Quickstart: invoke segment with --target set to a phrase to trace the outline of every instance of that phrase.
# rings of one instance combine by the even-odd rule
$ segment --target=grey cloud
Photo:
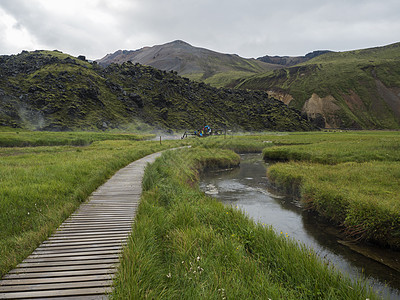
[[[149,0],[143,1],[115,0],[111,1],[101,0],[67,2],[77,10],[75,14],[51,11],[37,0],[6,0],[1,2],[0,6],[17,20],[20,27],[28,30],[41,45],[45,45],[50,49],[58,49],[75,55],[84,54],[91,58],[99,58],[110,52],[120,49],[135,49],[180,39],[195,45],[226,53],[235,53],[247,57],[256,57],[268,54],[273,55],[301,55],[316,49],[347,50],[387,44],[397,41],[400,24],[398,13],[400,9],[400,2],[396,0],[340,0],[336,1],[316,0],[220,0]],[[59,0],[51,2],[66,3]],[[0,45],[0,51],[5,48]]]

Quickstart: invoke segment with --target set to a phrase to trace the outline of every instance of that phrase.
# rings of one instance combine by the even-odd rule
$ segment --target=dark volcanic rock
[[[215,88],[203,83],[194,82],[179,76],[174,72],[166,72],[147,66],[127,62],[119,65],[112,64],[105,68],[57,52],[53,53],[36,51],[22,53],[18,55],[0,57],[0,124],[11,126],[27,127],[46,130],[95,129],[105,130],[130,122],[135,119],[140,119],[158,128],[188,129],[201,127],[206,123],[215,128],[222,127],[245,130],[309,130],[313,128],[298,112],[270,97],[265,92]]]

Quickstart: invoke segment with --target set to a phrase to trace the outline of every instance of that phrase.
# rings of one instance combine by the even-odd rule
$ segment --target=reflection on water
[[[397,271],[364,256],[339,243],[337,235],[338,231],[322,221],[313,213],[303,210],[297,201],[290,197],[280,196],[269,190],[267,185],[266,170],[268,166],[262,160],[261,154],[244,154],[242,158],[240,167],[229,171],[213,172],[206,173],[201,180],[200,187],[204,192],[228,205],[237,206],[244,211],[255,220],[272,226],[277,232],[287,234],[294,239],[311,247],[323,258],[333,264],[340,270],[345,272],[356,278],[363,274],[367,276],[370,284],[377,290],[382,292],[386,299],[400,299],[400,272]],[[388,255],[397,255],[398,253],[387,251]],[[388,282],[388,286],[383,283]]]

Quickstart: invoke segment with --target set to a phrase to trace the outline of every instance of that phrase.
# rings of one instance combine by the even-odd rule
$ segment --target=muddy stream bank
[[[206,193],[216,198],[227,205],[236,206],[244,211],[255,220],[273,227],[277,233],[286,235],[314,249],[324,261],[335,266],[338,270],[349,274],[353,279],[362,276],[368,278],[368,283],[386,299],[400,299],[400,272],[399,267],[400,253],[367,245],[356,245],[346,240],[338,228],[333,227],[314,213],[302,209],[297,200],[292,197],[281,195],[276,191],[270,189],[266,175],[267,164],[263,162],[261,154],[242,154],[240,168],[203,173],[199,187]]]

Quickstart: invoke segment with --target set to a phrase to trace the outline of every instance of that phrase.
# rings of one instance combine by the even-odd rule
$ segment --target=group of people
[[[211,135],[211,128],[207,125],[205,126],[201,129],[197,131],[194,132],[194,134],[200,137]]]

